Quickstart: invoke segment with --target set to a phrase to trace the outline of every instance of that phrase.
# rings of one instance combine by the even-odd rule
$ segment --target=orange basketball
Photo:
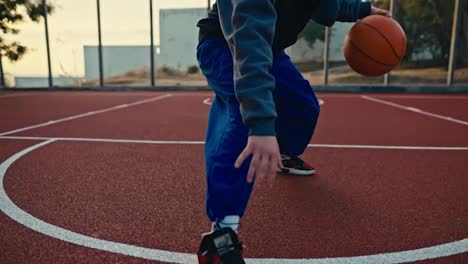
[[[357,72],[363,75],[370,76],[377,76],[385,74],[389,72],[397,66],[401,61],[405,53],[406,47],[406,36],[404,31],[397,21],[391,18],[380,15],[371,15],[355,23],[348,33],[344,45],[344,55],[347,62],[350,67]]]

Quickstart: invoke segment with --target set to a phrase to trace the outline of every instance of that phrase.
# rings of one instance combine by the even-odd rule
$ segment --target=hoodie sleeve
[[[274,103],[272,92],[275,86],[275,81],[273,76],[269,72],[273,63],[272,46],[277,16],[274,5],[273,0],[217,0],[220,23],[224,36],[230,48],[233,57],[234,69],[234,82],[235,92],[240,105],[240,110],[244,124],[249,127],[249,135],[275,135],[275,120],[277,116]]]
[[[336,21],[345,22],[354,22],[365,17],[370,15],[371,9],[371,2],[362,2],[362,0],[338,0],[336,19]]]
[[[371,2],[362,2],[362,0],[327,0],[325,1],[319,1],[319,6],[313,11],[311,15],[311,19],[320,24],[326,26],[331,27],[336,21],[343,22],[354,22],[365,17],[370,15],[371,9]]]

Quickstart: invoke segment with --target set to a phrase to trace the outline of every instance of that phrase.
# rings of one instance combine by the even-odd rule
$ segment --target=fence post
[[[154,54],[154,37],[153,18],[153,0],[149,0],[150,8],[150,39],[151,37],[150,46],[150,67],[151,75],[150,73],[151,79],[151,87],[153,88],[155,85],[155,73]]]
[[[6,87],[4,73],[2,59],[1,51],[0,53],[0,90],[2,90]]]
[[[53,85],[52,74],[51,65],[50,46],[49,39],[48,20],[48,12],[47,1],[45,0],[42,1],[43,7],[44,22],[45,28],[45,32],[46,44],[47,54],[48,74],[48,86],[50,89]]]
[[[99,84],[100,88],[103,88],[104,84],[103,67],[102,45],[102,38],[101,25],[100,6],[100,0],[97,0],[97,10],[98,30],[98,49],[99,69]]]
[[[329,67],[328,62],[329,64],[329,55],[330,41],[330,37],[331,31],[330,27],[325,27],[325,36],[323,64],[323,85],[326,86],[328,85],[328,81]]]
[[[461,23],[461,13],[462,1],[464,0],[455,0],[455,5],[454,9],[453,20],[450,50],[449,65],[447,80],[447,85],[450,86],[453,84],[454,78],[454,73],[456,66],[457,53],[458,39],[458,35],[459,27]]]
[[[393,17],[394,17],[396,12],[395,7],[395,2],[394,0],[390,0],[389,6],[389,10],[392,16]],[[384,85],[387,86],[388,86],[390,81],[391,75],[390,71],[389,73],[385,74],[384,77]]]

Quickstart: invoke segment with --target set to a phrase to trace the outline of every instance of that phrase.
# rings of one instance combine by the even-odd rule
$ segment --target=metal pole
[[[329,64],[329,58],[330,38],[331,30],[329,27],[325,27],[325,41],[323,63],[323,85],[326,86],[328,85],[328,81],[329,67],[328,62]]]
[[[454,72],[456,68],[456,67],[458,36],[459,27],[461,23],[461,11],[462,1],[464,0],[455,0],[455,5],[454,9],[453,22],[452,30],[451,43],[450,49],[449,66],[447,80],[447,85],[452,85],[454,80]]]
[[[1,51],[0,53],[0,90],[2,90],[6,87],[4,73],[2,59]]]
[[[155,74],[154,55],[154,38],[153,19],[153,0],[151,0],[149,1],[150,7],[150,39],[151,37],[150,46],[150,60],[151,80],[151,87],[154,87],[155,85]]]
[[[46,45],[47,53],[48,73],[48,83],[50,89],[53,85],[52,75],[51,64],[50,47],[49,40],[48,21],[48,12],[47,1],[45,0],[42,1],[43,5],[43,10],[45,29]]]
[[[0,52],[0,90],[4,89],[6,86],[4,74],[2,59],[2,56]]]
[[[389,6],[389,10],[393,18],[395,15],[395,2],[394,0],[390,0]],[[390,71],[389,73],[385,74],[384,77],[384,85],[387,86],[388,86],[390,81],[391,75]]]
[[[207,0],[207,4],[208,4],[207,8],[208,12],[211,8],[211,0]]]
[[[104,86],[103,66],[102,46],[102,40],[101,25],[100,6],[100,0],[97,0],[97,9],[98,29],[98,49],[99,69],[99,84],[101,88]]]

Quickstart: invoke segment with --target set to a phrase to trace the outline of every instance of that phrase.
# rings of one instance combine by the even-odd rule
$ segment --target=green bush
[[[199,69],[198,66],[194,65],[190,66],[189,66],[187,70],[187,73],[190,74],[195,74],[199,73]]]

